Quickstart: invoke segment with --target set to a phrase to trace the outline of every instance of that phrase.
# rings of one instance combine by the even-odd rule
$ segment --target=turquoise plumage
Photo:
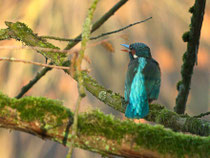
[[[125,50],[123,50],[129,52],[130,62],[128,66],[128,69],[125,82],[125,100],[127,103],[126,111],[125,112],[125,116],[129,118],[143,118],[148,115],[149,111],[149,103],[150,103],[158,98],[160,87],[160,69],[158,63],[152,58],[149,47],[142,43],[136,43],[129,45],[121,44],[124,46],[129,49],[129,51]]]

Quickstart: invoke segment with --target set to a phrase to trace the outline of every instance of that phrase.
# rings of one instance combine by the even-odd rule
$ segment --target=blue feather
[[[137,70],[133,79],[131,83],[131,87],[126,87],[126,86],[130,84],[125,84],[125,99],[128,103],[125,114],[126,117],[131,118],[142,118],[146,116],[149,112],[149,106],[148,102],[147,93],[145,85],[145,81],[144,76],[142,72],[145,67],[147,63],[146,58],[144,58],[140,57],[139,59],[138,57],[138,65]]]

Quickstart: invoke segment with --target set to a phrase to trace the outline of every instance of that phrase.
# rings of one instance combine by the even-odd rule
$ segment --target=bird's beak
[[[129,52],[129,45],[125,44],[119,44],[121,45],[127,48],[128,49],[123,49],[120,51]]]

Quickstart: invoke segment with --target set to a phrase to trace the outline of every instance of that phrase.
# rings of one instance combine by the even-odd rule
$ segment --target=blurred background
[[[83,61],[83,67],[91,70],[90,74],[102,85],[110,89],[123,95],[124,87],[124,81],[129,60],[128,54],[119,51],[123,48],[119,44],[128,44],[136,42],[142,42],[147,44],[151,49],[153,57],[159,62],[162,73],[162,82],[160,96],[157,102],[172,110],[175,104],[175,99],[177,95],[176,84],[180,79],[180,70],[182,62],[182,56],[186,49],[186,44],[182,40],[182,34],[189,29],[190,19],[191,15],[187,10],[193,5],[194,1],[182,0],[164,0],[160,1],[152,0],[130,0],[121,8],[99,29],[92,36],[98,35],[102,33],[115,30],[135,22],[140,21],[152,16],[152,19],[146,22],[130,28],[124,31],[96,41],[90,41],[88,47],[86,54],[91,59],[91,64]],[[28,25],[32,30],[40,35],[49,35],[69,38],[73,38],[81,32],[84,19],[91,1],[64,0],[0,0],[0,28],[6,28],[4,21],[11,21],[13,22],[20,21]],[[207,1],[205,14],[202,28],[199,52],[198,53],[198,65],[195,67],[186,111],[189,115],[196,115],[210,110],[210,96],[209,85],[210,73],[209,69],[210,35],[210,2]],[[58,158],[65,157],[68,149],[62,145],[51,141],[41,139],[22,132],[12,131],[4,129],[0,129],[0,158]],[[74,106],[78,95],[76,82],[69,76],[60,70],[52,70],[45,75],[26,95],[37,96],[42,96],[63,101],[64,105],[74,110]],[[40,71],[42,67],[26,64],[18,63],[0,62],[0,91],[11,97],[17,96],[22,86],[35,76],[36,72]],[[0,50],[0,57],[9,57],[45,63],[44,57],[37,53],[31,50]],[[115,111],[94,98],[88,91],[88,96],[82,101],[81,112],[97,108],[108,114],[112,114],[121,119],[124,115]],[[101,0],[98,5],[94,18],[94,22],[98,19],[115,4],[119,0]],[[79,149],[74,149],[74,158],[87,157],[101,157],[100,155]],[[23,43],[13,40],[0,41],[0,46],[21,46]],[[64,48],[68,43],[48,40],[57,46]],[[113,53],[103,45],[103,40],[106,39],[111,46]],[[74,49],[75,51],[81,48],[79,43]],[[210,120],[210,116],[203,119]]]

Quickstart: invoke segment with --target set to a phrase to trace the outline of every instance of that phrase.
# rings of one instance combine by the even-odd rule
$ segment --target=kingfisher
[[[129,53],[130,62],[129,63],[126,77],[125,82],[125,89],[124,94],[125,100],[127,104],[126,108],[125,115],[128,118],[138,119],[143,118],[148,115],[149,111],[149,105],[153,100],[157,100],[159,95],[160,89],[161,79],[161,75],[160,68],[158,62],[153,59],[151,55],[150,49],[146,44],[142,43],[134,43],[129,45],[127,44],[120,44],[128,49],[126,49],[121,50]]]

